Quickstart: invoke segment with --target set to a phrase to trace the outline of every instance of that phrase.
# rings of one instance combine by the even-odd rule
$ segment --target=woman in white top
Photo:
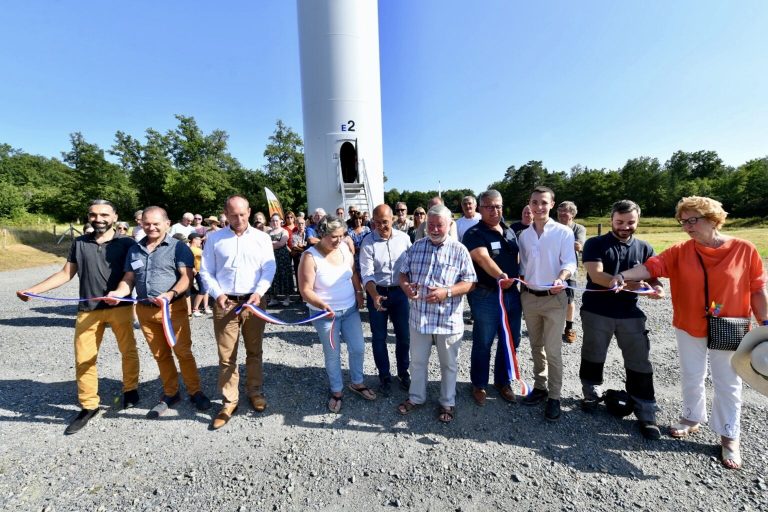
[[[343,394],[340,345],[341,338],[347,343],[351,381],[348,389],[367,400],[375,400],[376,394],[363,383],[364,338],[358,308],[362,307],[364,298],[359,277],[354,271],[353,256],[344,242],[345,228],[341,220],[332,216],[325,216],[315,228],[320,242],[303,253],[299,268],[299,289],[312,314],[322,311],[332,312],[335,316],[319,319],[313,322],[322,343],[331,396],[328,403],[329,410],[337,414],[341,409]],[[331,347],[331,335],[335,346]]]

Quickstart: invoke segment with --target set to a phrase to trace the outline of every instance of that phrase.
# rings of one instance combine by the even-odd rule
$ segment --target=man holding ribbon
[[[406,252],[400,267],[399,282],[402,290],[412,302],[409,318],[412,366],[412,379],[407,400],[398,406],[398,411],[404,415],[426,402],[427,392],[428,363],[433,343],[436,347],[441,369],[441,388],[439,402],[438,420],[444,423],[450,423],[455,417],[455,397],[459,349],[464,330],[463,317],[463,295],[471,291],[477,279],[469,252],[461,243],[448,236],[453,214],[444,205],[435,205],[428,211],[427,238],[419,240]]]
[[[99,412],[98,377],[96,363],[104,332],[107,325],[112,329],[122,356],[123,390],[123,408],[134,407],[138,402],[139,357],[133,332],[132,309],[129,302],[123,302],[113,306],[99,300],[81,300],[78,305],[74,344],[76,380],[81,410],[65,430],[65,434],[74,434],[83,428]],[[22,301],[30,300],[28,294],[40,294],[59,287],[70,281],[76,274],[79,279],[79,294],[81,299],[102,297],[119,283],[123,276],[123,267],[126,255],[135,242],[131,237],[118,235],[113,228],[118,216],[113,204],[106,200],[98,199],[91,202],[88,211],[88,221],[95,231],[74,239],[67,260],[62,269],[30,288],[15,292]]]
[[[494,386],[505,401],[512,402],[516,401],[515,393],[510,385],[512,364],[508,357],[505,342],[513,342],[515,350],[519,346],[521,334],[521,319],[522,311],[519,290],[513,280],[519,276],[518,258],[519,248],[515,232],[501,221],[503,205],[501,193],[491,189],[480,194],[478,198],[481,220],[465,232],[462,241],[469,251],[478,280],[477,287],[467,295],[474,319],[470,374],[473,399],[477,405],[484,406],[486,399],[486,388],[489,382],[490,360],[494,339],[499,335],[494,362]],[[503,291],[503,304],[509,319],[512,340],[504,340],[498,294],[500,286]]]
[[[135,285],[137,298],[136,314],[151,352],[157,363],[163,387],[163,395],[159,403],[148,412],[147,418],[153,419],[161,416],[180,401],[178,372],[174,358],[175,354],[191,402],[201,411],[209,409],[212,403],[201,390],[199,373],[192,350],[191,332],[185,295],[193,280],[194,257],[189,247],[169,234],[170,222],[165,209],[155,206],[151,206],[143,210],[142,223],[145,237],[130,249],[125,260],[125,274],[116,289],[108,294],[110,304],[119,304],[117,298],[128,297]]]
[[[558,420],[561,414],[560,399],[562,384],[562,346],[561,335],[565,326],[567,298],[563,291],[566,287],[566,281],[575,274],[577,266],[574,249],[574,231],[549,217],[554,204],[555,194],[549,187],[539,186],[533,190],[529,202],[533,216],[533,222],[529,228],[522,231],[520,237],[521,276],[525,282],[522,286],[521,300],[531,344],[534,367],[534,389],[521,401],[525,405],[536,405],[546,400],[545,419],[552,421]]]
[[[614,276],[646,261],[655,254],[649,243],[634,238],[640,215],[640,207],[631,200],[622,200],[613,204],[611,216],[611,232],[587,240],[584,247],[583,260],[587,275],[587,290],[595,290],[583,294],[580,314],[584,333],[581,355],[580,375],[584,396],[581,409],[589,413],[595,411],[602,396],[603,369],[611,339],[614,335],[623,356],[626,373],[626,390],[634,401],[634,408],[641,434],[647,439],[659,439],[661,434],[656,422],[656,405],[653,381],[653,369],[650,360],[650,342],[644,313],[638,307],[638,294],[631,291],[623,291],[617,294],[609,292],[609,287]],[[665,291],[657,278],[648,281],[649,298],[661,298]],[[628,283],[625,289],[637,291],[646,287],[643,281]]]
[[[237,362],[238,337],[241,331],[246,352],[246,393],[254,409],[262,413],[268,405],[263,390],[262,343],[265,321],[257,316],[251,309],[238,307],[249,303],[262,309],[266,307],[264,296],[271,285],[276,269],[276,265],[271,238],[266,233],[249,226],[250,210],[248,199],[239,195],[233,195],[226,200],[225,211],[229,226],[209,235],[204,250],[200,273],[215,301],[214,316],[214,329],[219,355],[219,386],[223,395],[223,407],[210,425],[215,430],[225,426],[238,408],[239,394],[239,370]]]
[[[397,373],[401,389],[408,390],[410,385],[409,364],[409,349],[410,339],[408,326],[409,304],[406,296],[399,286],[399,270],[403,255],[411,246],[410,237],[404,232],[393,228],[393,211],[387,204],[381,204],[374,209],[375,228],[372,233],[362,239],[359,260],[361,279],[368,296],[367,301],[372,338],[372,347],[374,359],[379,375],[379,390],[386,395],[391,391],[390,362],[386,343],[388,335],[387,329],[388,319],[392,322],[396,339],[395,350]]]

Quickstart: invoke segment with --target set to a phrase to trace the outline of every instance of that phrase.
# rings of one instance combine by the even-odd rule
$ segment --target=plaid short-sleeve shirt
[[[447,287],[461,281],[476,282],[477,278],[468,249],[458,241],[448,238],[440,245],[433,244],[429,238],[422,238],[413,244],[404,256],[400,272],[409,276],[410,283],[419,284],[419,296],[423,298],[428,292],[428,287]],[[412,328],[423,334],[453,334],[462,332],[464,328],[462,315],[463,311],[462,297],[453,296],[440,303],[428,303],[421,299],[410,302],[409,323]]]

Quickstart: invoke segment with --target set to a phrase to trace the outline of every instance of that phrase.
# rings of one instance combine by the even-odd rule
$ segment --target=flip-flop
[[[700,425],[688,425],[680,422],[671,426],[669,432],[670,436],[678,439],[687,437],[699,431]]]
[[[348,384],[348,389],[354,393],[360,396],[366,400],[371,401],[376,399],[376,393],[365,385],[359,388],[355,388],[352,384]]]
[[[438,420],[443,423],[450,423],[455,417],[456,412],[455,407],[441,406],[438,410]]]
[[[410,399],[406,399],[404,402],[398,405],[397,409],[400,414],[404,416],[409,414],[420,406],[422,404],[416,404],[410,401]]]
[[[738,447],[734,450],[733,450],[724,446],[721,447],[721,464],[728,469],[736,470],[741,469],[742,465],[742,461],[739,448]],[[733,465],[726,464],[727,461],[731,461]]]
[[[331,395],[328,402],[328,408],[331,413],[337,414],[340,412],[342,404],[343,396],[337,396]]]

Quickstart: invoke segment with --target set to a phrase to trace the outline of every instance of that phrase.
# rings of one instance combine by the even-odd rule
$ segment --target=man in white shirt
[[[532,351],[535,378],[533,391],[521,401],[525,405],[536,405],[546,399],[545,419],[552,421],[560,419],[560,397],[562,385],[562,344],[561,337],[565,324],[567,297],[563,292],[567,280],[576,273],[573,231],[548,216],[554,204],[554,191],[540,185],[533,190],[529,202],[533,216],[533,224],[520,233],[520,274],[528,286],[522,286],[521,300]]]
[[[470,228],[476,225],[481,220],[481,215],[477,211],[477,202],[475,196],[469,195],[462,198],[462,209],[464,214],[462,217],[455,221],[457,230],[458,240],[461,241],[465,232]]]
[[[262,412],[268,404],[263,393],[262,340],[265,323],[246,308],[240,315],[235,315],[235,309],[244,304],[254,304],[263,309],[267,306],[263,298],[270,286],[276,270],[276,265],[270,237],[265,233],[250,226],[248,222],[251,211],[247,199],[238,194],[227,198],[225,210],[229,226],[218,231],[209,233],[203,254],[200,273],[208,288],[209,295],[215,299],[214,316],[214,332],[218,348],[219,360],[219,384],[223,397],[223,406],[211,425],[214,430],[221,428],[227,423],[238,407],[239,395],[239,371],[237,361],[238,337],[241,331],[246,352],[246,392],[253,407],[258,412]]]
[[[195,225],[192,225],[194,219],[194,215],[189,212],[186,213],[184,213],[180,222],[173,225],[170,230],[169,234],[172,236],[178,233],[183,234],[185,239],[187,239],[191,233],[196,231]]]

